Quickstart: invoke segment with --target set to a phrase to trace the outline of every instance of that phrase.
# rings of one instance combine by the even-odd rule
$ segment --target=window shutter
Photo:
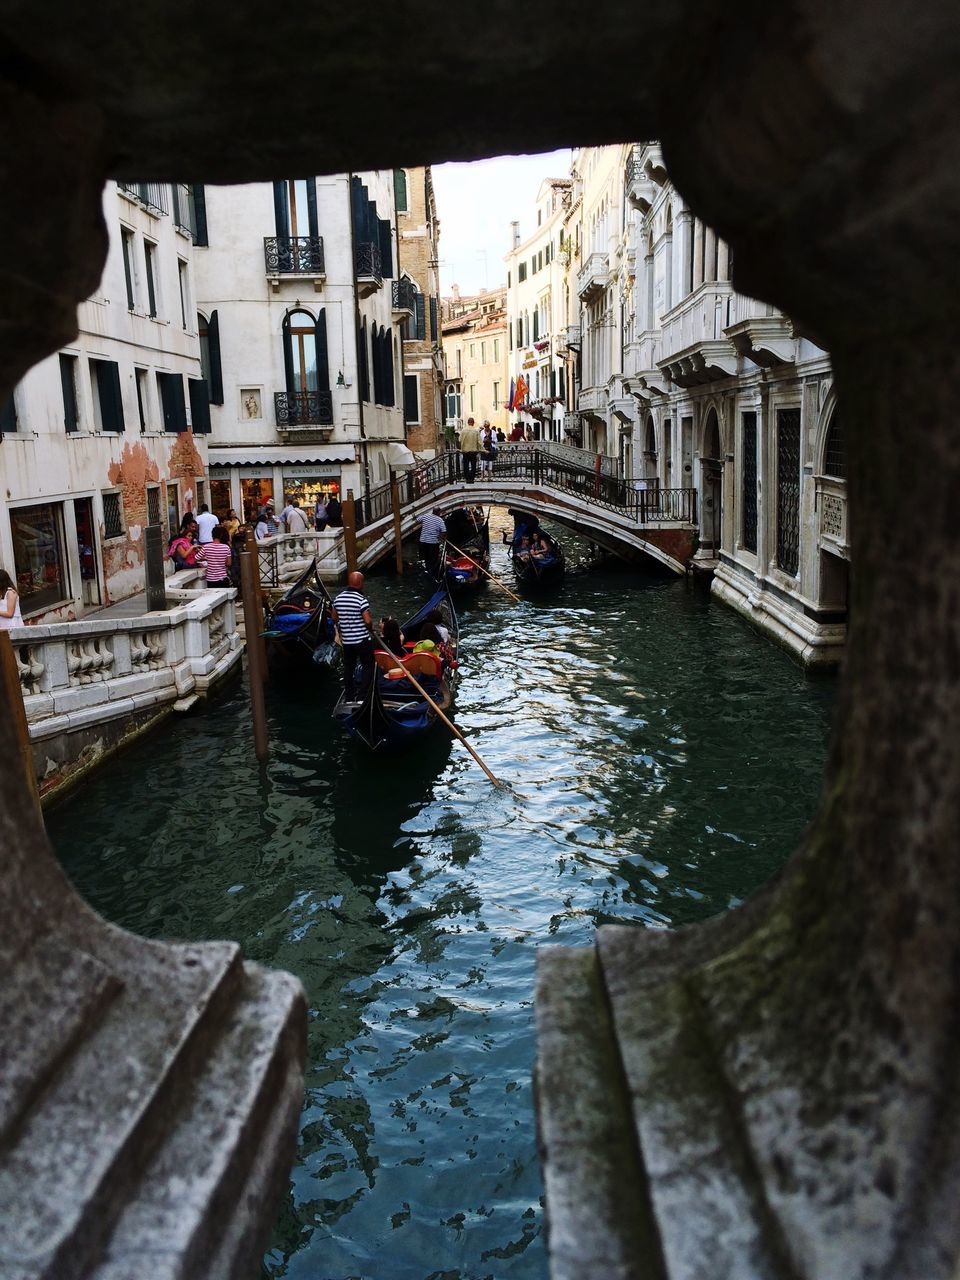
[[[354,230],[354,238],[356,244],[365,239],[364,233],[366,209],[366,191],[358,176],[353,176],[351,184],[351,201]]]
[[[435,295],[431,295],[429,299],[430,331],[430,335],[431,341],[436,341],[438,336],[437,313],[437,299]]]
[[[218,312],[214,310],[210,315],[207,323],[208,335],[209,369],[209,395],[210,403],[221,405],[224,403]]]
[[[158,375],[160,388],[165,431],[181,433],[187,429],[183,379],[182,374],[162,373]]]
[[[416,375],[404,375],[404,420],[409,423],[417,422],[419,418],[418,399],[418,379]]]
[[[407,183],[405,171],[402,169],[394,169],[394,191],[395,207],[398,212],[406,212],[408,207],[407,200]]]
[[[365,221],[365,231],[363,239],[371,243],[379,244],[379,229],[377,211],[375,202],[367,198],[366,202]],[[367,189],[364,187],[364,194],[367,195]]]
[[[380,331],[378,325],[374,323],[371,330],[372,361],[373,369],[373,403],[380,405],[382,401],[382,371],[381,367],[382,357],[382,348],[380,340]]]
[[[12,393],[7,400],[0,404],[0,434],[13,433],[17,432],[18,426],[18,422],[14,395]]]
[[[289,212],[286,181],[275,181],[273,185],[274,193],[275,217],[276,235],[281,238],[290,236]]]
[[[535,311],[533,315],[533,341],[536,342],[539,337],[539,312]]]
[[[425,336],[425,310],[424,295],[419,290],[415,296],[415,337],[419,340],[424,340]]]
[[[64,410],[64,426],[67,433],[77,432],[78,428],[78,411],[74,371],[75,367],[74,358],[60,354],[59,362]]]
[[[319,236],[318,222],[316,179],[312,177],[306,180],[308,211],[308,218],[309,232],[311,236]]]
[[[282,327],[282,335],[284,366],[286,388],[288,395],[294,395],[296,390],[291,343],[289,313],[284,319]]]
[[[383,278],[392,278],[394,273],[393,269],[391,223],[390,219],[378,219],[379,243],[380,248]]]
[[[124,432],[124,417],[118,363],[109,361],[96,361],[96,372],[98,392],[100,404],[102,431],[107,432],[120,433]]]
[[[364,318],[358,329],[358,355],[361,401],[370,402],[370,378],[366,320]]]
[[[513,334],[513,323],[511,320],[508,327],[509,329],[509,348],[511,351],[514,349]]]
[[[320,392],[330,391],[327,331],[325,309],[321,309],[316,322],[315,329],[317,361],[317,385]]]
[[[205,199],[205,186],[201,184],[192,184],[191,189],[191,199],[193,207],[194,242],[196,246],[208,246],[208,238],[207,219]]]
[[[551,370],[549,376],[549,395],[552,397],[556,397],[557,393],[556,384],[557,386],[557,376],[555,370]]]
[[[383,332],[384,347],[384,364],[385,368],[384,372],[385,390],[384,402],[386,406],[393,407],[396,401],[395,394],[395,386],[392,333],[392,329]]]
[[[209,390],[206,380],[202,378],[198,379],[190,378],[188,382],[188,387],[191,410],[192,427],[195,434],[210,434],[211,428]]]

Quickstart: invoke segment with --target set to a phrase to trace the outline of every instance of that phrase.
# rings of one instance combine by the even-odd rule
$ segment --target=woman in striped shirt
[[[198,561],[205,565],[207,574],[207,587],[228,587],[232,585],[229,576],[229,571],[232,560],[232,555],[227,530],[221,523],[212,530],[212,542],[202,545],[198,553]]]

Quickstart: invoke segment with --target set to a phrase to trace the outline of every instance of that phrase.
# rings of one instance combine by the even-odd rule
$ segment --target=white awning
[[[223,447],[208,446],[208,462],[211,467],[219,466],[252,465],[256,466],[319,463],[354,462],[356,458],[355,446],[350,443],[293,447],[278,445]]]
[[[397,470],[409,469],[418,465],[416,457],[406,445],[398,442],[390,442],[388,446],[387,457],[388,466],[392,469]]]

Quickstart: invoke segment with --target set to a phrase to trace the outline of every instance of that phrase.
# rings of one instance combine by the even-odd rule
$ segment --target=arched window
[[[823,475],[841,479],[846,479],[846,458],[844,437],[838,413],[834,409],[827,434],[824,451]]]
[[[330,393],[325,310],[321,310],[315,322],[310,312],[298,309],[287,313],[283,323],[283,338],[286,384],[286,407],[291,423],[332,422],[332,397]]]
[[[315,392],[319,389],[316,332],[316,323],[311,315],[304,311],[295,311],[288,314],[285,321],[285,330],[290,358],[288,368],[288,392],[292,394]]]
[[[407,177],[404,169],[394,169],[394,185],[395,207],[397,212],[407,212],[408,208]]]
[[[704,437],[702,458],[713,460],[722,460],[719,428],[716,410],[711,408],[708,418]]]

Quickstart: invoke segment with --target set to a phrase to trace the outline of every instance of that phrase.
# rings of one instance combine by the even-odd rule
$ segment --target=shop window
[[[296,499],[304,512],[311,520],[317,502],[322,495],[339,497],[340,487],[338,478],[314,475],[294,475],[284,473],[283,478],[283,498],[284,506]]]
[[[62,504],[45,504],[11,509],[10,518],[17,589],[21,598],[21,608],[24,614],[42,611],[70,598],[69,580],[64,550]]]
[[[218,517],[222,521],[227,518],[230,509],[232,505],[231,486],[229,479],[212,479],[210,481],[210,501],[211,509]]]
[[[267,500],[274,498],[273,483],[271,478],[264,477],[242,478],[240,482],[243,513],[242,517],[245,523],[254,523],[261,509]]]
[[[117,491],[102,492],[104,527],[104,538],[107,540],[122,537],[124,533],[121,494]]]
[[[73,505],[80,573],[81,596],[84,606],[95,606],[100,604],[101,600],[97,574],[95,527],[92,498],[88,497],[74,499]]]
[[[59,358],[59,363],[64,412],[64,425],[66,433],[73,433],[79,430],[79,418],[76,375],[78,363],[78,357],[61,354]]]

